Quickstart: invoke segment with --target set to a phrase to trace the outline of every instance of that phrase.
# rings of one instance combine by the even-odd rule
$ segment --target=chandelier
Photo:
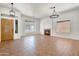
[[[13,9],[13,3],[11,3],[11,5],[10,16],[15,17],[15,11]]]
[[[49,8],[54,10],[53,11],[52,15],[50,15],[50,18],[58,18],[59,16],[60,15],[56,12],[55,7],[56,6]]]

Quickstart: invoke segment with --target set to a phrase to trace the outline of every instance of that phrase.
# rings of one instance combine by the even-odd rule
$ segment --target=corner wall
[[[22,26],[23,24],[23,28],[22,35],[23,35],[36,34],[40,34],[40,20],[36,18],[26,17],[28,16],[24,17],[26,16],[22,16],[22,21],[23,19],[22,23],[23,22]],[[24,24],[26,20],[29,21],[34,21],[35,23],[36,28],[34,29],[36,29],[35,32],[31,32],[29,33],[25,32],[25,24]]]
[[[50,29],[51,31],[51,37],[52,35],[52,19],[51,19],[48,17],[41,19],[40,22],[40,33],[44,35],[44,29]]]
[[[66,38],[75,39],[79,40],[79,7],[72,9],[64,12],[60,14],[60,17],[56,19],[51,19],[48,17],[44,17],[46,18],[41,19],[40,26],[40,33],[43,34],[44,34],[44,29],[46,29],[50,28],[52,30],[51,35],[52,36],[54,36]],[[71,22],[71,28],[70,33],[57,33],[56,30],[56,21],[58,21],[59,20],[70,20]]]
[[[21,25],[22,25],[22,20],[21,20],[21,13],[17,11],[15,11],[16,12],[16,16],[18,16],[17,20],[18,20],[18,33],[16,34],[14,30],[14,39],[20,39],[20,38],[22,34],[21,34],[22,30],[23,30]],[[9,11],[10,9],[9,8],[5,8],[6,7],[0,6],[0,15],[2,12],[3,14],[9,14]],[[15,26],[14,26],[14,29],[15,29]],[[15,24],[15,21],[14,24]],[[1,17],[0,18],[1,18]],[[1,19],[0,19],[1,20]],[[15,19],[14,19],[15,20]]]
[[[53,36],[63,37],[64,38],[77,39],[79,40],[79,7],[78,7],[74,9],[72,9],[62,13],[58,19],[54,19],[53,22]],[[70,20],[71,24],[70,33],[57,33],[55,29],[56,27],[56,21],[58,20]]]

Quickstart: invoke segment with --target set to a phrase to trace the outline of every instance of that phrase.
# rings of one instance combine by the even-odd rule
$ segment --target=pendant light
[[[55,7],[56,6],[49,8],[54,10],[53,11],[52,15],[50,15],[50,18],[58,18],[59,16],[60,15],[56,12]]]
[[[15,17],[15,12],[13,8],[13,3],[11,3],[11,5],[10,16]]]

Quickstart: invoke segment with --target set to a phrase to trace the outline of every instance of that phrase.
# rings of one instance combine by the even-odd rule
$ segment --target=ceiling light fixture
[[[56,6],[49,8],[54,10],[53,11],[52,15],[50,15],[50,18],[58,18],[59,16],[60,15],[56,12],[55,7]]]
[[[13,9],[13,3],[11,3],[11,5],[10,16],[15,17],[15,11]]]

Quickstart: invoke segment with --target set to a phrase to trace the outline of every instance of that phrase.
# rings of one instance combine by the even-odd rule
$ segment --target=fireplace
[[[45,29],[44,31],[44,35],[50,35],[50,29]]]

